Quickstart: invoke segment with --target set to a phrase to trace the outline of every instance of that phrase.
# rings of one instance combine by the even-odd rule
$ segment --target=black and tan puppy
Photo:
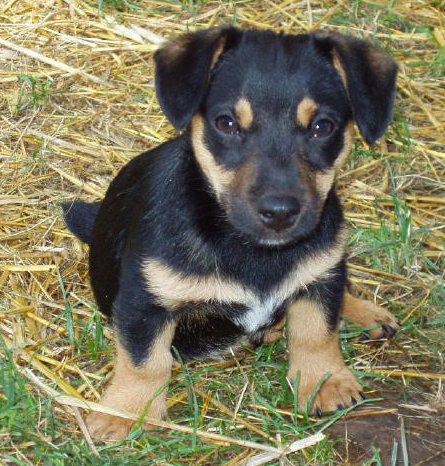
[[[366,142],[372,143],[384,133],[390,120],[395,90],[396,65],[386,53],[363,41],[334,33],[318,32],[307,35],[286,35],[265,31],[243,30],[227,27],[186,34],[168,43],[155,54],[157,95],[163,111],[177,129],[186,129],[180,136],[130,161],[112,182],[101,205],[78,202],[64,206],[67,226],[90,246],[90,274],[94,293],[101,311],[113,317],[116,330],[117,359],[115,375],[102,400],[105,405],[139,414],[149,405],[147,415],[158,418],[166,415],[165,391],[152,400],[156,391],[170,380],[173,345],[184,359],[219,356],[238,344],[271,341],[286,316],[289,353],[289,378],[292,382],[300,372],[298,395],[301,409],[306,409],[307,400],[324,374],[331,373],[316,396],[313,410],[318,413],[340,409],[356,402],[362,390],[340,355],[337,327],[343,303],[346,316],[363,325],[381,324],[385,332],[393,332],[397,325],[390,313],[344,294],[346,279],[344,255],[345,232],[341,207],[335,191],[335,175],[348,153],[354,120]],[[120,439],[126,436],[132,424],[120,418],[94,413],[87,420],[94,437]]]

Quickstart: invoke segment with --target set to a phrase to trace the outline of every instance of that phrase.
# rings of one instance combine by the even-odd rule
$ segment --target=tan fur
[[[323,384],[314,401],[312,413],[318,408],[324,411],[334,411],[338,409],[338,405],[350,406],[352,396],[358,401],[361,388],[352,373],[345,365],[340,349],[337,331],[329,332],[324,311],[321,304],[315,301],[307,299],[302,299],[289,306],[287,313],[287,329],[289,356],[288,380],[293,384],[298,371],[300,371],[300,380],[298,388],[298,402],[300,409],[305,410],[309,398],[324,375],[328,373],[332,374]]]
[[[213,55],[209,73],[210,75],[210,72],[213,68],[217,61],[218,61],[219,57],[223,51],[227,38],[224,36],[219,39],[219,40],[215,49],[215,51]]]
[[[233,180],[230,186],[231,190],[244,196],[248,191],[254,179],[256,172],[257,166],[255,162],[254,158],[250,158],[243,163],[240,167],[238,167],[234,175]]]
[[[287,299],[294,294],[295,290],[300,289],[324,277],[328,277],[329,270],[339,263],[344,254],[344,246],[347,234],[346,230],[342,230],[338,235],[337,240],[330,248],[319,252],[312,255],[305,260],[301,261],[297,267],[277,286],[277,294],[283,300]]]
[[[387,54],[387,53],[380,49],[372,46],[369,46],[366,50],[365,55],[370,68],[374,70],[378,70],[379,76],[384,79],[388,74],[393,72],[393,62],[391,58]]]
[[[173,62],[180,58],[187,49],[193,39],[193,34],[184,34],[171,39],[164,45],[160,51],[165,59]],[[224,48],[226,40],[226,36],[222,36],[218,41],[213,55],[209,73],[216,63]],[[206,36],[202,40],[203,47],[206,43],[211,44],[220,35],[220,31],[217,29],[214,31],[208,31]]]
[[[350,151],[351,145],[353,140],[354,128],[354,124],[353,119],[347,123],[345,130],[344,137],[344,141],[342,149],[336,160],[335,159],[334,168],[337,170],[342,166]]]
[[[170,348],[174,333],[175,325],[172,323],[167,325],[163,331],[154,342],[147,360],[140,366],[135,366],[126,350],[120,342],[116,340],[117,358],[114,376],[111,382],[102,398],[101,403],[112,408],[136,414],[141,414],[157,390],[169,380],[171,375],[172,357]],[[91,435],[95,438],[103,440],[121,440],[127,436],[134,422],[132,421],[102,413],[93,413],[87,417],[87,425]],[[166,389],[152,400],[147,412],[147,416],[160,419],[166,416]]]
[[[175,61],[184,53],[187,48],[189,42],[190,42],[191,38],[186,35],[182,35],[180,36],[171,38],[168,42],[164,44],[160,50],[160,52],[165,59],[171,62]]]
[[[211,185],[215,193],[218,198],[227,191],[228,187],[234,178],[234,171],[226,169],[217,163],[205,143],[204,138],[204,121],[201,115],[197,114],[192,118],[191,127],[191,138],[195,156],[200,166]]]
[[[169,309],[175,309],[184,302],[190,301],[195,302],[214,302],[223,303],[235,302],[244,303],[250,301],[254,297],[244,287],[236,283],[221,278],[214,274],[203,276],[185,274],[175,271],[170,267],[163,264],[158,260],[152,259],[148,259],[143,262],[142,270],[147,282],[148,290],[158,298],[158,302]]]
[[[243,129],[248,129],[251,125],[253,121],[254,116],[253,115],[253,110],[249,101],[245,97],[241,97],[235,105],[235,113],[238,122]]]
[[[348,82],[346,72],[342,64],[339,53],[335,50],[334,49],[332,53],[333,59],[333,64],[335,68],[336,68],[340,75],[344,85],[347,90],[348,88]]]
[[[238,283],[225,279],[214,274],[204,276],[188,275],[178,272],[156,259],[145,259],[142,264],[142,271],[145,278],[148,290],[156,296],[159,303],[173,310],[186,301],[197,302],[238,303],[248,306],[256,306],[260,299],[254,292]],[[326,275],[329,270],[337,264],[343,256],[346,237],[346,232],[342,231],[331,248],[319,252],[300,262],[289,274],[270,294],[270,299],[280,303],[292,296],[296,290],[304,287]]]
[[[371,302],[360,299],[352,296],[348,293],[345,293],[342,311],[342,315],[357,325],[364,327],[378,326],[377,328],[369,330],[369,334],[371,338],[376,339],[380,338],[382,331],[381,324],[388,325],[396,330],[399,326],[395,317],[390,312]]]
[[[307,128],[311,122],[316,112],[318,107],[315,101],[308,97],[304,97],[300,102],[297,107],[296,117],[297,119],[297,123],[303,127],[303,128]]]
[[[352,121],[347,124],[344,135],[344,142],[343,147],[334,164],[333,167],[322,172],[318,172],[315,176],[315,182],[317,191],[323,201],[329,192],[335,180],[336,176],[338,170],[342,165],[349,153],[352,141],[353,129],[353,123]]]
[[[283,318],[276,324],[272,327],[265,331],[265,332],[262,339],[262,343],[266,344],[270,344],[283,335],[285,320],[284,315]]]
[[[336,169],[331,168],[317,173],[315,176],[315,181],[317,192],[319,195],[320,199],[325,200],[335,180],[336,174]]]
[[[296,161],[298,169],[299,176],[303,185],[306,189],[309,196],[317,195],[315,194],[317,193],[314,172],[306,160],[305,161],[302,157],[298,157]]]

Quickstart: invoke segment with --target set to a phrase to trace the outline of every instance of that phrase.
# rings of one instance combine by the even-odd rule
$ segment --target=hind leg
[[[347,291],[344,296],[341,316],[345,317],[354,323],[362,327],[376,327],[368,331],[371,338],[374,339],[390,338],[395,334],[399,326],[395,317],[390,312],[371,302],[351,296]]]

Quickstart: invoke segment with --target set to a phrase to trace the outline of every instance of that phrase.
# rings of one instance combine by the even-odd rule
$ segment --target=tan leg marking
[[[241,97],[235,105],[235,112],[237,119],[238,123],[240,124],[243,129],[248,129],[251,125],[253,121],[253,111],[250,103],[245,97]]]
[[[149,401],[156,391],[170,379],[173,359],[170,350],[175,328],[175,324],[168,324],[155,341],[151,349],[149,357],[141,366],[135,366],[131,360],[130,356],[121,343],[117,339],[117,358],[114,376],[111,383],[107,388],[100,402],[106,406],[138,415],[142,413]],[[116,441],[124,439],[130,431],[135,421],[133,421],[102,413],[94,412],[88,416],[86,422],[91,435],[95,438],[101,440],[112,440]],[[165,399],[166,389],[153,400],[147,411],[147,416],[159,419],[164,418],[167,412]]]
[[[316,102],[312,99],[308,97],[304,97],[300,102],[297,107],[297,111],[296,115],[297,123],[304,128],[308,128],[308,127],[312,120],[318,108]]]
[[[287,332],[288,336],[289,362],[288,377],[291,383],[294,382],[297,372],[300,371],[300,382],[298,388],[298,404],[301,410],[305,411],[309,398],[324,375],[328,372],[332,374],[324,383],[317,394],[313,405],[312,412],[318,409],[322,411],[336,411],[339,405],[346,407],[352,404],[352,398],[359,400],[361,388],[351,371],[347,368],[340,351],[338,332],[329,332],[322,307],[319,303],[305,298],[290,305],[287,312],[288,326]]]
[[[264,334],[263,338],[262,343],[267,344],[269,344],[273,342],[282,336],[283,334],[284,327],[285,321],[284,316],[279,322],[272,327],[267,330]]]
[[[392,336],[399,326],[395,317],[390,312],[371,302],[351,296],[349,293],[345,293],[342,311],[342,315],[354,323],[362,327],[367,327],[378,326],[377,328],[369,330],[369,334],[372,339],[379,339],[385,337]]]
[[[215,193],[218,198],[225,192],[232,181],[234,176],[235,171],[226,169],[216,162],[212,154],[205,143],[204,138],[204,121],[202,115],[197,114],[192,118],[191,127],[191,138],[195,156],[201,168],[211,185]]]

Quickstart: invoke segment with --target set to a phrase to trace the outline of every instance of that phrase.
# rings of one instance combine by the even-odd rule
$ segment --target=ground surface
[[[444,1],[202,1],[50,0],[4,0],[0,5],[0,258],[0,464],[5,465],[111,465],[134,464],[177,465],[241,465],[258,450],[221,438],[204,441],[193,429],[271,446],[290,443],[322,430],[330,435],[318,445],[263,464],[326,465],[445,465],[444,373],[445,297],[444,283],[445,155],[445,11]],[[355,341],[358,330],[347,326],[342,333],[342,350],[369,396],[380,398],[345,414],[311,420],[294,413],[292,394],[285,380],[286,357],[284,340],[239,354],[235,361],[177,367],[169,389],[170,421],[192,428],[192,433],[180,433],[172,427],[145,432],[136,429],[125,443],[106,445],[92,444],[82,429],[82,409],[68,407],[74,399],[98,401],[100,391],[109,378],[113,353],[112,328],[96,311],[87,279],[86,250],[63,228],[58,203],[69,199],[98,200],[121,166],[138,153],[169,138],[175,133],[158,108],[153,91],[152,51],[164,37],[188,30],[227,23],[293,32],[325,27],[372,40],[388,50],[401,63],[394,120],[386,136],[372,149],[358,139],[339,181],[350,229],[350,273],[355,292],[379,303],[398,315],[403,327],[394,339],[383,344]]]

